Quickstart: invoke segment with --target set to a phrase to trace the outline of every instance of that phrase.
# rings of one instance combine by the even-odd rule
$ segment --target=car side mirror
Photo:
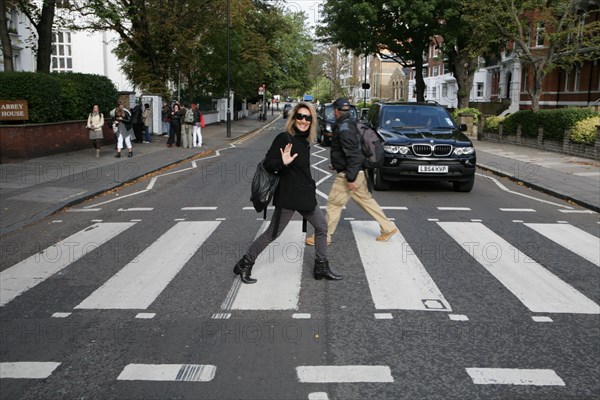
[[[465,131],[469,130],[468,129],[467,125],[465,124],[460,124],[459,126],[459,130],[464,132]]]

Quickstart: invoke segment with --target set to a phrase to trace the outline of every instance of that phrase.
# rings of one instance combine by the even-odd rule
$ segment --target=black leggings
[[[278,237],[288,224],[295,212],[294,210],[282,208],[276,209],[271,220],[269,227],[256,239],[246,252],[246,256],[253,263],[260,254],[275,238],[273,234],[277,220],[276,216],[278,211],[281,211],[276,237]],[[313,211],[297,211],[314,227],[315,233],[315,241],[316,259],[323,260],[327,260],[327,226],[326,219],[318,204]]]

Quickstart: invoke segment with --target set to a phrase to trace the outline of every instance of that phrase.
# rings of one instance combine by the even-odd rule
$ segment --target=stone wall
[[[570,131],[567,130],[562,141],[548,140],[544,138],[544,131],[542,127],[539,128],[537,138],[525,137],[521,134],[521,127],[518,126],[516,134],[505,134],[501,125],[498,133],[492,132],[487,132],[483,126],[478,135],[478,140],[484,140],[499,143],[506,143],[530,147],[553,152],[566,154],[586,158],[600,160],[600,127],[597,127],[597,132],[594,144],[584,144],[571,142],[570,137]]]

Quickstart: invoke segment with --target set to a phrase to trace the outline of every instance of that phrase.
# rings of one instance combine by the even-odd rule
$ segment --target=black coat
[[[316,196],[316,185],[310,171],[310,147],[307,140],[282,132],[276,136],[266,156],[265,167],[268,171],[278,173],[280,177],[279,185],[274,195],[273,204],[277,207],[301,211],[311,211],[315,209],[317,205]],[[284,166],[281,155],[280,149],[284,149],[286,145],[291,142],[292,144],[291,154],[299,154],[290,165]]]
[[[331,162],[334,168],[338,172],[345,172],[347,181],[354,182],[358,174],[363,168],[364,156],[361,150],[360,145],[359,133],[354,119],[349,114],[341,116],[337,121],[334,128],[334,132],[331,143]]]

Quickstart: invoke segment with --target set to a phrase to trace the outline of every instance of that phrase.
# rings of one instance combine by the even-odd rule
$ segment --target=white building
[[[134,91],[135,89],[132,83],[127,80],[120,69],[119,61],[113,53],[118,38],[116,33],[110,31],[100,32],[71,32],[63,30],[53,32],[53,51],[51,63],[51,72],[73,72],[103,75],[111,79],[118,91]],[[13,65],[15,71],[36,71],[36,56],[31,47],[36,41],[32,36],[36,30],[25,15],[15,10],[11,10],[8,16],[9,20],[8,24],[11,38],[13,55]],[[0,58],[0,71],[4,71],[4,60]]]

